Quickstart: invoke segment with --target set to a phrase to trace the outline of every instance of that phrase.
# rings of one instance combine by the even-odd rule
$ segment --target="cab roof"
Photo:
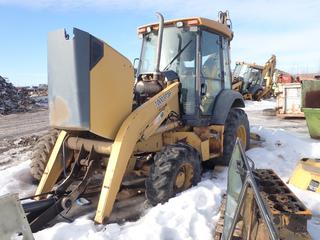
[[[184,18],[176,19],[165,21],[164,25],[167,26],[174,25],[178,22],[183,22],[185,26],[186,25],[193,26],[204,26],[229,38],[230,39],[232,39],[233,35],[233,33],[229,27],[225,24],[209,19],[200,17],[192,17],[190,18]],[[159,23],[153,23],[145,25],[139,27],[138,29],[138,33],[145,33],[147,28],[147,27],[151,27],[153,29],[158,29]]]
[[[264,66],[259,65],[255,63],[249,63],[242,61],[238,61],[237,60],[236,65],[247,65],[249,67],[256,69],[263,70],[264,68]]]

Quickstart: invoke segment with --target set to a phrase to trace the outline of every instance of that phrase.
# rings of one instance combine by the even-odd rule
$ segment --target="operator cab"
[[[137,71],[137,81],[135,89],[136,100],[142,97],[150,97],[162,90],[165,86],[163,81],[170,81],[178,79],[181,83],[180,97],[181,113],[182,118],[191,125],[203,124],[203,122],[211,118],[216,97],[223,89],[231,89],[231,77],[229,51],[229,45],[232,38],[232,32],[229,25],[203,18],[187,18],[168,21],[163,24],[163,30],[160,51],[158,51],[159,46],[159,24],[152,24],[140,27],[137,31],[142,38],[142,47],[139,65]]]
[[[234,82],[243,81],[242,92],[246,93],[250,87],[250,86],[257,85],[261,85],[262,83],[262,73],[263,67],[255,64],[250,64],[242,62],[237,62],[234,70],[233,73]]]

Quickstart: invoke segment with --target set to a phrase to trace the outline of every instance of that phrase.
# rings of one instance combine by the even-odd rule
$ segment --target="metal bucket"
[[[305,80],[303,81],[302,82],[302,110],[304,113],[307,123],[309,131],[309,133],[312,138],[320,139],[320,81],[318,80]]]
[[[303,111],[306,119],[309,132],[310,136],[313,138],[320,139],[320,108],[302,108]]]

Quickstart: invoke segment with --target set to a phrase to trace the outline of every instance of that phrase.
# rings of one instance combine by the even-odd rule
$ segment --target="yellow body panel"
[[[163,134],[164,144],[166,145],[170,144],[174,144],[179,141],[184,141],[186,142],[194,148],[200,153],[201,153],[201,139],[193,132],[180,132],[172,131]]]
[[[141,140],[137,143],[135,148],[135,152],[155,152],[160,151],[163,146],[163,143],[162,134],[156,134],[148,138],[148,140]]]
[[[95,221],[99,223],[103,223],[104,219],[110,215],[118,192],[130,158],[138,141],[143,135],[146,128],[153,123],[158,114],[166,108],[170,108],[169,112],[174,111],[179,113],[178,102],[179,83],[173,83],[132,112],[127,119],[123,122],[114,142],[106,171],[95,217]],[[159,121],[162,122],[167,118],[167,115],[163,115]]]
[[[264,80],[264,87],[263,91],[259,97],[259,99],[269,95],[273,91],[272,87],[273,83],[273,76],[276,69],[275,70],[276,64],[276,56],[274,55],[272,55],[270,59],[266,62],[262,71],[262,76]]]
[[[202,161],[206,161],[213,158],[221,156],[223,153],[223,139],[224,125],[212,125],[207,127],[203,127],[203,131],[208,131],[209,135],[203,134],[202,136],[197,128],[194,128],[193,131],[168,131],[163,134],[163,144],[166,145],[170,144],[174,144],[179,141],[184,141],[197,150],[200,155],[201,155]],[[213,130],[218,134],[218,138],[214,138],[210,136],[210,131]]]
[[[67,133],[68,132],[62,131],[61,131],[59,135],[52,151],[46,167],[36,191],[35,195],[38,195],[52,190],[53,187],[60,175],[63,169],[62,162],[60,161],[56,161],[59,151],[60,151]]]
[[[219,138],[217,139],[210,139],[210,142],[211,148],[213,144],[214,145],[218,144],[218,147],[217,147],[220,151],[218,153],[214,154],[211,153],[210,156],[210,158],[221,156],[223,155],[224,145],[223,147],[224,137],[224,132],[225,128],[224,125],[212,125],[208,127],[210,128],[209,129],[215,130],[219,135]]]
[[[114,139],[121,125],[126,118],[132,111],[134,77],[134,71],[130,61],[108,45],[104,43],[104,56],[90,72],[90,131],[100,136],[110,139]],[[104,111],[103,109],[108,109],[108,111]]]
[[[289,183],[299,188],[316,192],[320,193],[320,159],[302,159],[298,164],[295,169],[289,181]]]
[[[209,160],[210,156],[210,151],[209,140],[204,140],[206,141],[202,141],[200,146],[201,150],[202,160],[204,161]]]
[[[232,90],[239,91],[240,91],[241,87],[242,89],[243,81],[240,81],[232,83]]]

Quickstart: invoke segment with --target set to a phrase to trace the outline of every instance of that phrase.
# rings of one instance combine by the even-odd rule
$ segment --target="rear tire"
[[[31,174],[34,179],[35,182],[39,182],[45,169],[55,143],[57,139],[59,134],[59,130],[52,130],[47,134],[41,137],[36,143],[33,148],[32,153],[30,168],[31,168]],[[58,154],[58,158],[61,157]]]
[[[157,153],[154,158],[154,164],[151,166],[149,175],[146,181],[146,196],[148,200],[152,205],[156,205],[159,203],[164,203],[177,194],[197,184],[201,179],[201,161],[198,152],[190,146],[184,143],[176,143],[178,144],[167,145],[162,151]]]
[[[258,101],[259,101],[261,100],[261,96],[263,92],[263,91],[264,90],[260,89],[258,90],[254,93],[252,94],[253,96],[253,100]]]
[[[233,152],[233,150],[237,137],[239,137],[241,143],[244,150],[248,150],[250,143],[250,131],[248,118],[246,113],[241,109],[236,108],[232,108],[229,113],[225,123],[223,152],[223,156],[217,159],[212,161],[215,165],[219,165],[228,166]]]

